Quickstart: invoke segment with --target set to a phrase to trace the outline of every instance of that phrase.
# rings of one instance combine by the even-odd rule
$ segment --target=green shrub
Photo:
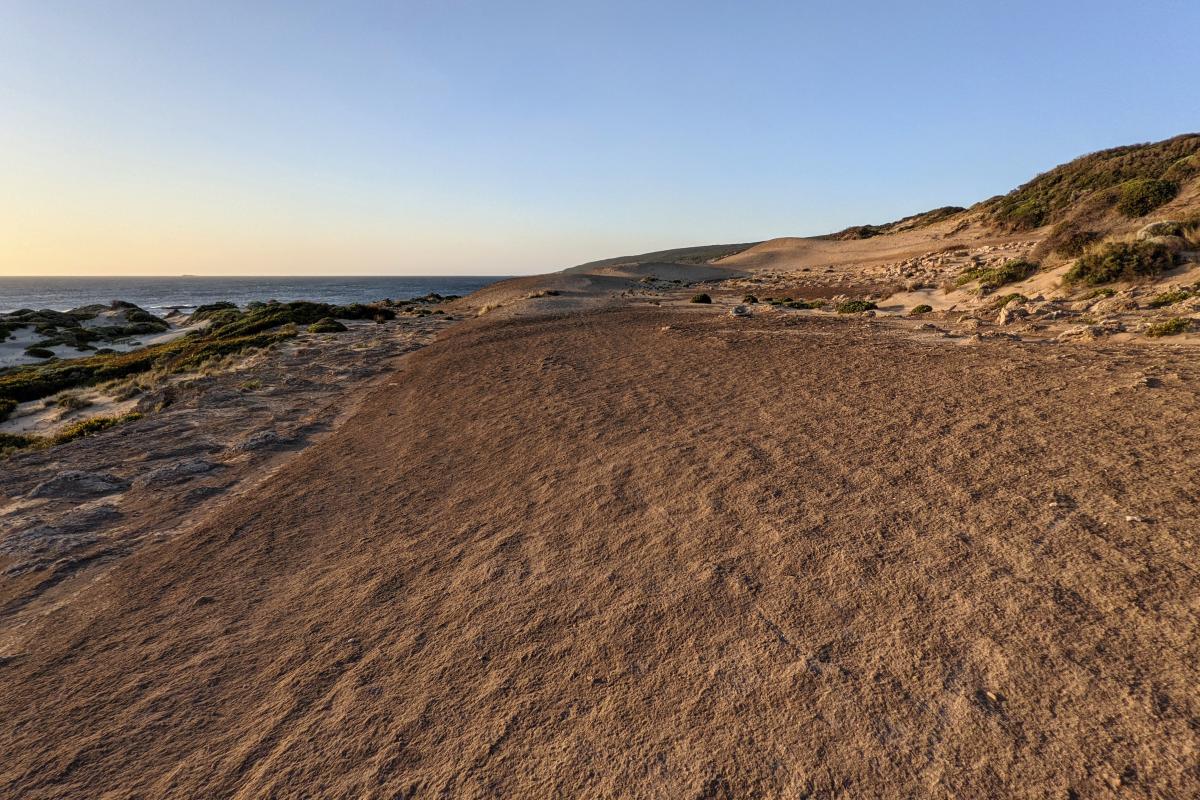
[[[1028,301],[1028,299],[1025,295],[1018,293],[1011,293],[997,297],[992,305],[997,308],[1002,308],[1010,303],[1015,301],[1023,303]]]
[[[1174,198],[1178,191],[1178,186],[1170,181],[1148,178],[1129,180],[1119,186],[1118,210],[1127,217],[1132,218],[1144,216]]]
[[[1083,299],[1087,300],[1112,297],[1116,294],[1116,290],[1109,287],[1101,287],[1093,290],[1084,295]]]
[[[72,411],[79,410],[92,406],[93,402],[76,393],[68,392],[59,396],[56,402],[56,406]]]
[[[18,404],[16,401],[5,398],[0,398],[0,423],[6,420],[16,408]]]
[[[1146,331],[1146,335],[1152,337],[1160,337],[1176,335],[1180,334],[1188,330],[1190,326],[1190,320],[1187,318],[1174,318],[1162,322],[1153,324],[1148,327]]]
[[[1191,174],[1200,150],[1200,134],[1186,134],[1160,142],[1117,147],[1083,156],[1040,175],[1006,195],[986,201],[980,206],[993,221],[1015,228],[1030,228],[1057,221],[1092,198],[1099,209],[1114,201],[1119,202],[1123,191],[1116,188],[1134,180],[1158,180],[1168,183],[1185,179]],[[1146,193],[1152,199],[1161,188]],[[1130,188],[1131,195],[1137,196],[1141,191]]]
[[[689,302],[703,304],[711,304],[712,301],[710,296],[705,293],[700,293],[692,296]]]
[[[135,412],[117,416],[98,416],[79,421],[66,427],[50,438],[50,444],[61,444],[91,435],[115,426],[140,419],[142,415]]]
[[[788,299],[780,304],[785,307],[797,310],[801,310],[818,309],[822,308],[826,305],[826,301],[818,299],[810,301],[806,300],[792,300]]]
[[[1019,259],[1013,259],[995,267],[972,267],[965,270],[959,275],[955,282],[959,286],[978,281],[980,293],[988,293],[1003,285],[1027,278],[1039,269],[1039,264]]]
[[[40,438],[24,435],[0,433],[0,452],[15,449],[23,449],[35,445],[41,441]]]
[[[877,308],[876,304],[870,301],[858,299],[853,299],[841,302],[836,307],[836,312],[840,314],[860,313]]]
[[[920,304],[913,307],[909,312],[910,315],[920,315],[932,312],[933,310],[932,306],[927,304]]]
[[[345,325],[330,317],[326,317],[319,320],[308,327],[308,331],[312,333],[329,333],[344,332],[348,330]]]
[[[1151,299],[1146,305],[1150,308],[1160,308],[1178,303],[1193,297],[1193,292],[1185,290],[1174,290],[1162,293]]]
[[[1177,256],[1163,244],[1147,241],[1132,242],[1109,242],[1081,257],[1063,277],[1067,284],[1079,283],[1097,285],[1120,280],[1130,280],[1155,275],[1174,266]]]
[[[35,358],[44,359],[54,358],[54,352],[44,347],[36,346],[32,346],[25,349],[25,355]]]
[[[1042,246],[1045,251],[1071,257],[1077,257],[1083,253],[1087,246],[1101,238],[1098,232],[1090,230],[1082,230],[1068,222],[1063,222],[1055,227],[1045,241]]]
[[[754,304],[758,303],[758,298],[751,294],[747,294],[742,298],[742,302],[748,304]]]

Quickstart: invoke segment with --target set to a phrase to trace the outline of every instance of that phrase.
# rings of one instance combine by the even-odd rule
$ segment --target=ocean
[[[159,313],[175,308],[186,312],[199,305],[220,301],[230,301],[242,306],[250,302],[304,300],[341,304],[378,301],[387,298],[397,300],[420,296],[430,293],[465,295],[505,277],[501,276],[392,276],[382,277],[127,277],[101,278],[51,277],[0,277],[0,314],[24,308],[66,311],[80,306],[117,300],[131,302],[153,313]]]

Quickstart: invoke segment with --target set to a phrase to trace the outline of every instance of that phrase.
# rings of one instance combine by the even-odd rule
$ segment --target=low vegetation
[[[1144,240],[1135,242],[1123,241],[1108,242],[1090,250],[1077,260],[1064,276],[1064,282],[1068,284],[1098,285],[1121,280],[1135,280],[1140,278],[1151,277],[1175,266],[1177,256],[1169,248],[1160,243]]]
[[[965,208],[956,206],[945,206],[888,223],[877,225],[870,224],[853,226],[828,236],[829,239],[843,240],[864,239],[905,230],[913,230],[931,225],[954,216],[966,210]]]
[[[1119,210],[1128,216],[1141,216],[1174,196],[1174,187],[1200,173],[1200,134],[1187,134],[1160,142],[1114,148],[1087,155],[1042,174],[1007,194],[984,202],[981,207],[992,221],[1012,229],[1032,229],[1064,219],[1076,208],[1088,201],[1102,207],[1119,206]]]
[[[1075,222],[1063,222],[1058,224],[1041,244],[1042,251],[1069,257],[1079,257],[1088,246],[1099,240],[1102,236],[1099,232],[1080,228]]]
[[[1026,279],[1040,268],[1037,263],[1020,259],[1014,259],[994,267],[971,267],[963,271],[955,281],[956,285],[961,286],[977,281],[980,293],[987,294],[1004,285]]]
[[[1142,217],[1174,198],[1178,192],[1178,185],[1171,181],[1149,178],[1141,178],[1128,181],[1120,185],[1117,209],[1128,218]]]
[[[933,310],[932,306],[928,304],[920,304],[910,309],[909,314],[914,316],[926,314],[932,312]]]
[[[348,330],[346,326],[337,320],[330,317],[324,317],[308,326],[308,331],[312,333],[331,333],[344,332]]]
[[[1151,299],[1147,304],[1148,307],[1154,309],[1170,306],[1188,299],[1194,296],[1194,292],[1187,290],[1179,289],[1165,292],[1158,295]]]
[[[65,427],[47,440],[49,444],[61,444],[91,435],[115,426],[140,419],[142,415],[134,411],[123,415],[107,416],[97,416],[82,420]]]
[[[1146,335],[1152,337],[1161,337],[1177,335],[1186,332],[1190,326],[1190,320],[1187,318],[1174,318],[1157,323],[1151,324],[1145,331]]]
[[[1028,298],[1024,295],[1020,293],[1009,293],[996,298],[993,304],[994,308],[1002,308],[1013,302],[1023,303],[1028,302]]]
[[[78,421],[63,428],[51,436],[41,436],[0,433],[0,454],[7,454],[15,450],[28,449],[38,449],[63,444],[80,439],[122,424],[139,419],[143,416],[135,411],[125,414],[109,416],[97,416]]]
[[[877,305],[873,302],[859,299],[844,300],[836,306],[836,312],[840,314],[860,313],[876,309]]]
[[[710,296],[705,293],[700,293],[692,296],[688,302],[702,304],[711,304],[712,301]]]
[[[746,304],[754,304],[758,303],[758,299],[755,295],[747,294],[742,298],[742,302]]]

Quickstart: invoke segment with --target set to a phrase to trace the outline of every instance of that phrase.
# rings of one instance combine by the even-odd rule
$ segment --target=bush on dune
[[[876,309],[877,305],[873,302],[859,299],[844,300],[836,306],[836,312],[840,314],[861,313],[867,311]]]
[[[1120,280],[1133,280],[1156,275],[1173,267],[1177,259],[1177,255],[1161,243],[1146,241],[1128,242],[1118,241],[1106,243],[1084,254],[1064,276],[1064,283],[1071,284],[1099,285]]]
[[[972,267],[965,270],[958,277],[954,283],[960,286],[977,281],[981,293],[988,293],[1004,285],[1026,279],[1040,268],[1037,263],[1019,259],[1014,259],[995,267]]]

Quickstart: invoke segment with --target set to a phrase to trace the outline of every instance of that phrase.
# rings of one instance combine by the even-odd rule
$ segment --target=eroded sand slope
[[[922,339],[879,320],[767,315],[737,321],[702,308],[636,308],[553,318],[470,323],[409,358],[394,387],[379,388],[336,435],[307,450],[253,496],[231,503],[189,535],[145,549],[42,623],[23,654],[0,666],[0,795],[8,797],[1069,797],[1188,797],[1200,792],[1196,541],[1198,408],[1195,360],[1171,348]]]

